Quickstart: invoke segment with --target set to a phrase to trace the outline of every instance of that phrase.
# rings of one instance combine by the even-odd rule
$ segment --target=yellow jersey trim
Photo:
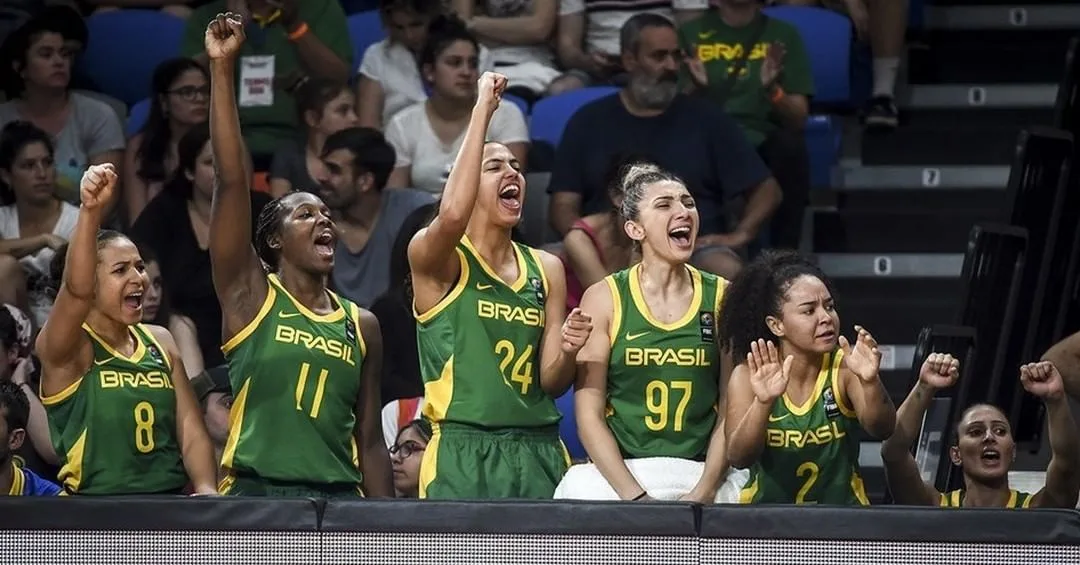
[[[151,340],[161,353],[167,368],[171,373],[173,369],[172,360],[167,349],[166,349],[154,335],[152,331],[144,324],[138,324],[139,329],[146,335],[149,340]]]
[[[840,386],[840,373],[841,361],[843,354],[843,350],[838,349],[833,356],[831,375],[831,383],[838,407],[842,415],[852,419],[857,418],[857,414],[854,408],[848,402],[846,398],[846,390]]]
[[[456,300],[467,287],[470,276],[470,268],[467,259],[461,249],[455,248],[460,264],[460,271],[458,280],[448,293],[429,310],[423,313],[417,311],[414,297],[412,308],[414,317],[420,325],[427,324]]]
[[[304,305],[292,295],[275,274],[269,274],[268,277],[269,284],[275,285],[280,292],[296,307],[299,313],[313,322],[336,322],[342,320],[345,316],[345,312],[342,303],[334,293],[326,289],[326,291],[332,302],[336,302],[336,308],[332,311],[326,314],[319,314],[312,311]]]
[[[462,237],[462,243],[469,251],[477,261],[483,271],[495,280],[510,288],[513,292],[517,293],[523,288],[527,278],[527,266],[525,262],[523,253],[518,249],[517,245],[511,242],[512,249],[514,253],[518,269],[518,277],[514,282],[508,283],[499,276],[490,266],[476,249],[467,235]]]
[[[631,268],[629,275],[630,294],[637,310],[649,324],[661,330],[672,331],[681,328],[693,320],[701,306],[703,295],[703,287],[700,272],[687,264],[686,268],[690,274],[693,287],[693,295],[690,303],[686,311],[681,318],[670,324],[659,321],[652,314],[644,298],[640,283],[640,274],[642,267],[640,262]]]
[[[15,464],[14,459],[10,463],[12,470],[12,483],[7,494],[10,496],[22,496],[25,488],[25,477],[21,468]]]
[[[116,358],[135,364],[139,363],[142,359],[146,351],[146,347],[143,339],[133,327],[129,326],[127,329],[128,333],[135,339],[136,344],[135,349],[131,356],[125,355],[116,350],[110,345],[85,322],[82,326],[89,336],[101,346],[107,353]]]
[[[249,376],[244,382],[239,392],[235,395],[233,405],[230,411],[229,422],[229,434],[225,445],[223,451],[220,465],[231,474],[233,466],[233,461],[242,429],[247,397],[251,383],[251,379]],[[224,493],[227,491],[221,490],[223,486],[219,486],[219,492]],[[232,484],[225,486],[226,488]]]
[[[366,358],[367,352],[367,347],[360,322],[359,317],[360,312],[358,306],[354,303],[350,303],[350,308],[351,318],[356,328],[357,335],[357,339],[362,359]]]
[[[268,288],[267,295],[256,316],[245,326],[231,338],[221,347],[221,351],[226,355],[237,347],[255,332],[261,323],[269,313],[275,300],[277,291],[273,285],[268,282]]]
[[[66,400],[75,394],[83,381],[83,377],[80,377],[56,394],[49,396],[44,395],[43,388],[39,388],[39,395],[44,406],[49,406],[58,404]]]
[[[729,283],[726,279],[718,276],[717,279],[717,285],[714,302],[714,318],[716,321],[716,326],[718,327],[723,298]]]
[[[438,467],[438,457],[439,447],[441,440],[441,425],[435,421],[432,425],[432,436],[422,456],[419,474],[419,489],[418,496],[421,500],[427,498],[427,490],[437,477]]]
[[[800,405],[796,405],[794,401],[789,397],[786,390],[782,396],[783,401],[788,411],[797,416],[802,416],[808,413],[819,399],[826,383],[828,382],[832,366],[830,362],[833,357],[827,353],[823,358],[821,367],[817,379],[809,397]]]
[[[83,476],[83,460],[85,452],[85,444],[88,430],[84,429],[80,436],[64,456],[64,462],[58,473],[58,477],[61,478],[64,489],[71,493],[77,493],[82,482]]]
[[[536,264],[541,276],[542,286],[544,291],[545,297],[549,296],[550,291],[549,286],[549,280],[547,272],[539,253],[536,249],[529,247],[525,247],[532,257]]]
[[[621,295],[613,276],[609,275],[603,279],[607,284],[610,291],[613,305],[612,314],[612,318],[610,326],[610,346],[614,346],[621,327],[623,315]]]

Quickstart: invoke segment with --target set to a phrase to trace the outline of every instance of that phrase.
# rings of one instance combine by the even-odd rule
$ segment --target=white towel
[[[654,500],[678,500],[693,489],[704,470],[704,463],[690,460],[665,457],[626,459],[626,464],[632,474]],[[601,500],[619,500],[618,495],[593,463],[573,465],[563,477],[554,494],[554,499]],[[740,491],[747,481],[749,474],[748,470],[730,469],[718,490],[715,503],[737,503]]]

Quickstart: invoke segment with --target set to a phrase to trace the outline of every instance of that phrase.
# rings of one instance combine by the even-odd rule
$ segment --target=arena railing
[[[1080,513],[1067,510],[953,510],[888,506],[865,508],[721,505],[705,507],[683,503],[481,502],[208,498],[11,498],[0,501],[0,563],[25,565],[52,564],[165,565],[281,564],[570,565],[645,565],[798,564],[802,565],[1071,564],[1080,563]]]

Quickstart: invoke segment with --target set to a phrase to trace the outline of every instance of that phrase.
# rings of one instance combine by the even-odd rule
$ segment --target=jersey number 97
[[[685,411],[691,399],[693,391],[693,381],[678,380],[667,382],[660,380],[651,380],[645,388],[645,405],[649,413],[644,419],[646,427],[653,432],[658,432],[666,430],[669,424],[675,433],[683,431],[685,420]],[[671,397],[673,391],[678,393],[677,403],[674,409],[674,414],[671,414]]]

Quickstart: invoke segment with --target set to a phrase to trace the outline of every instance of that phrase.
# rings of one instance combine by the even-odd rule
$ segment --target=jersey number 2
[[[805,477],[804,482],[797,492],[795,499],[795,504],[807,504],[806,498],[815,484],[819,474],[819,467],[813,462],[808,461],[799,465],[796,470],[796,476],[802,479]]]
[[[661,431],[667,428],[670,409],[670,390],[676,390],[681,391],[681,395],[676,406],[673,419],[672,427],[675,432],[682,432],[684,425],[685,410],[692,396],[692,381],[672,381],[668,383],[661,380],[651,380],[645,388],[645,403],[650,415],[645,417],[645,423],[648,429],[655,432]]]
[[[153,451],[155,446],[153,434],[153,427],[155,420],[153,407],[148,401],[141,401],[134,408],[135,432],[135,445],[137,450],[141,453],[149,453]]]
[[[494,349],[496,354],[503,357],[499,364],[500,371],[509,386],[511,382],[519,384],[521,395],[526,395],[533,381],[533,345],[527,345],[520,356],[516,356],[516,349],[511,341],[503,339],[497,342]],[[511,368],[509,375],[507,368]]]
[[[321,368],[318,378],[309,414],[310,418],[317,419],[325,391],[325,386],[328,375],[328,370]],[[306,390],[308,377],[311,370],[310,363],[303,363],[301,366],[295,391],[296,410],[302,412],[307,411],[303,405],[304,394]]]

